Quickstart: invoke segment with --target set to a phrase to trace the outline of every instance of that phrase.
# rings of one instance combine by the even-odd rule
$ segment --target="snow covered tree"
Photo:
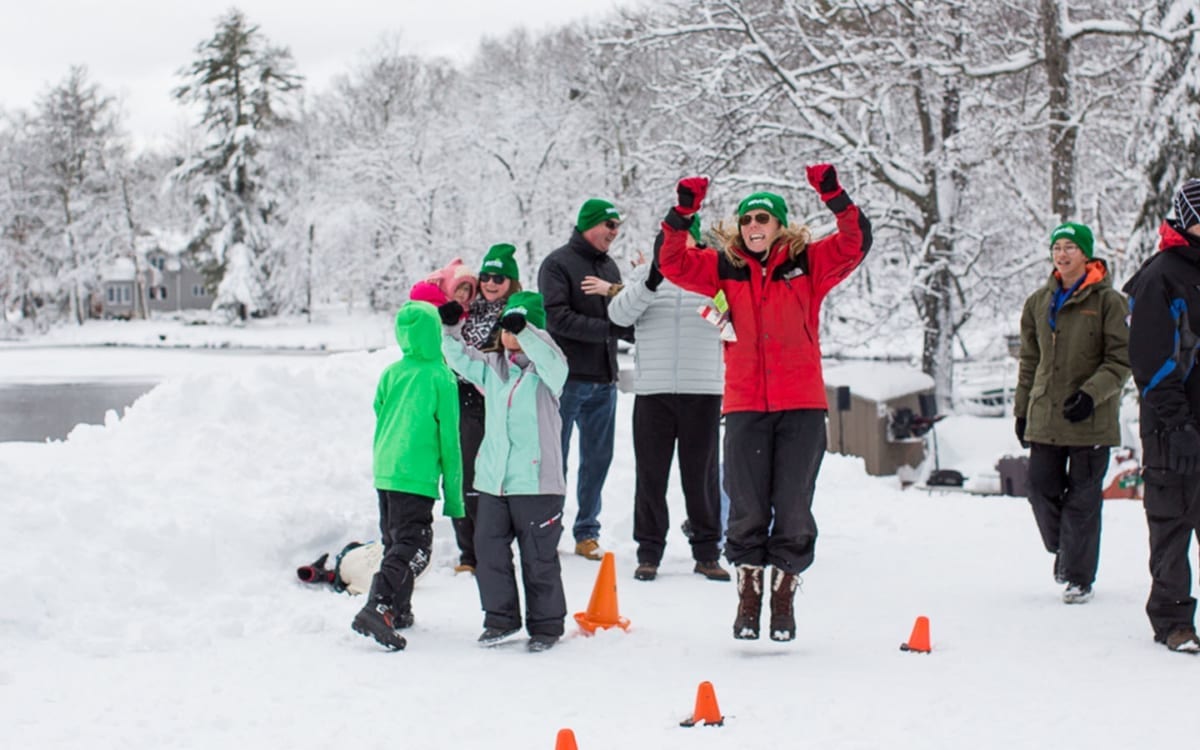
[[[1184,180],[1200,176],[1200,30],[1200,3],[1195,0],[1161,0],[1157,5],[1160,28],[1174,31],[1169,42],[1151,45],[1144,60],[1144,78],[1147,84],[1140,99],[1138,126],[1132,130],[1128,152],[1135,169],[1143,170],[1145,179],[1130,241],[1130,262],[1136,263],[1154,252],[1157,245],[1157,228],[1170,211],[1173,193]]]
[[[105,224],[108,203],[113,200],[113,161],[119,157],[115,102],[88,79],[86,68],[76,65],[60,83],[50,88],[41,98],[33,125],[33,136],[40,144],[38,152],[44,160],[40,176],[43,188],[53,199],[56,211],[49,230],[57,234],[62,244],[55,271],[59,280],[65,284],[71,317],[80,325],[88,315],[91,292],[98,286],[100,265],[112,240],[112,226]]]
[[[179,101],[200,106],[200,123],[208,135],[208,142],[183,162],[171,176],[188,191],[199,215],[191,233],[190,249],[216,288],[214,307],[242,317],[272,313],[277,305],[270,293],[272,234],[281,207],[264,166],[263,151],[271,146],[271,133],[286,123],[285,108],[290,95],[301,87],[302,77],[294,73],[292,56],[286,48],[273,46],[239,9],[232,9],[218,19],[215,34],[196,47],[197,59],[178,73],[186,81],[173,92]]]

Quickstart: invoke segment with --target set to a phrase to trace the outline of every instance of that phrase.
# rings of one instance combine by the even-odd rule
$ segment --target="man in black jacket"
[[[587,275],[613,283],[612,294],[619,290],[620,274],[616,264],[607,254],[620,229],[620,214],[611,202],[593,198],[582,204],[571,240],[545,257],[538,274],[538,287],[544,298],[549,332],[568,358],[569,376],[560,399],[564,472],[574,423],[579,423],[579,467],[576,486],[579,509],[573,528],[576,554],[595,560],[603,558],[599,544],[601,492],[613,454],[617,375],[616,338],[632,339],[632,329],[613,326],[606,315],[609,296],[587,295],[580,286]]]
[[[1188,558],[1190,540],[1200,526],[1200,381],[1194,370],[1198,343],[1195,331],[1200,331],[1200,180],[1192,179],[1182,186],[1174,198],[1174,217],[1160,226],[1160,251],[1147,260],[1123,290],[1130,296],[1130,363],[1141,398],[1140,427],[1143,449],[1144,507],[1149,528],[1152,586],[1146,609],[1156,640],[1173,651],[1199,652],[1200,644],[1194,625],[1196,599],[1191,596],[1191,570]]]

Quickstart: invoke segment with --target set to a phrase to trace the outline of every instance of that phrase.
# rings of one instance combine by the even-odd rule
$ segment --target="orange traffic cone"
[[[694,711],[692,717],[679,723],[681,727],[691,727],[702,722],[707,726],[723,726],[724,718],[720,712],[711,682],[703,681],[698,687]]]
[[[555,750],[578,750],[578,748],[573,730],[567,728],[559,729],[556,740]]]
[[[900,649],[904,651],[926,653],[931,653],[930,628],[929,619],[925,616],[917,617],[911,634],[907,643],[901,644]]]
[[[615,560],[613,552],[605,552],[587,610],[575,614],[575,619],[585,633],[592,634],[598,629],[607,629],[615,626],[627,630],[631,621],[619,615],[618,608]]]

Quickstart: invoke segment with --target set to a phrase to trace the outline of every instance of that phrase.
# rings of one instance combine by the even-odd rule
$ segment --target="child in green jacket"
[[[379,501],[381,540],[385,548],[379,571],[374,576],[366,605],[354,618],[352,629],[393,650],[403,649],[407,642],[398,631],[413,624],[411,601],[414,581],[429,563],[432,541],[433,506],[439,493],[439,480],[443,480],[444,514],[452,518],[462,517],[462,463],[458,431],[459,415],[457,382],[442,356],[440,321],[435,307],[427,302],[407,302],[396,315],[395,333],[404,357],[386,368],[379,379],[374,405],[376,416],[373,468]]]
[[[474,484],[479,496],[474,542],[477,560],[476,577],[485,618],[480,644],[490,647],[520,631],[522,620],[511,549],[514,537],[518,544],[525,595],[525,625],[530,636],[529,651],[543,651],[553,646],[563,634],[566,606],[557,547],[561,536],[565,483],[562,461],[559,398],[569,372],[565,356],[544,329],[546,316],[541,294],[520,291],[509,298],[500,318],[502,352],[482,352],[463,343],[459,314],[452,301],[439,310],[445,325],[443,343],[446,358],[456,373],[485,390],[485,434],[475,464]]]

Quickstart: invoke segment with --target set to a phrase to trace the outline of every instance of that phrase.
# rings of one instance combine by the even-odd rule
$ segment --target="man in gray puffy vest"
[[[731,575],[718,564],[721,531],[718,446],[723,383],[723,350],[718,327],[701,317],[700,310],[712,300],[684,290],[664,279],[654,262],[640,264],[631,273],[627,283],[612,299],[608,308],[609,319],[618,326],[633,326],[637,343],[633,435],[636,469],[634,540],[638,542],[636,580],[655,580],[663,555],[669,523],[667,491],[672,458],[678,445],[680,475],[690,529],[694,571],[712,580],[729,581]],[[693,239],[698,241],[700,222],[695,221]],[[655,243],[662,243],[661,232]]]

